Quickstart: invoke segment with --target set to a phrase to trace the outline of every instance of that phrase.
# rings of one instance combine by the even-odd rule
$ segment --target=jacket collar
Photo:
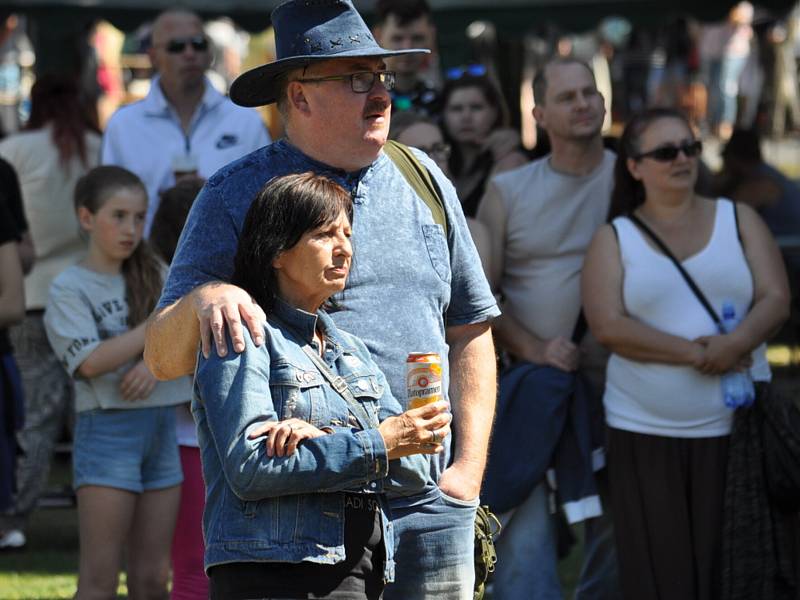
[[[321,309],[315,314],[310,313],[292,306],[282,299],[278,297],[273,308],[272,313],[281,323],[285,325],[303,342],[310,344],[314,341],[314,333],[318,326],[324,336],[336,347],[342,346],[338,331],[331,317]]]
[[[174,109],[164,95],[160,85],[160,76],[156,75],[151,81],[150,89],[147,95],[143,100],[145,111],[149,116],[169,116],[174,113]],[[216,90],[207,78],[204,78],[205,91],[200,103],[196,109],[195,114],[199,114],[214,108],[225,100],[224,96]]]

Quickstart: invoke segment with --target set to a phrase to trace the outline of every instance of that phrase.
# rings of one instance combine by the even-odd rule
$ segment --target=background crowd
[[[509,75],[502,61],[503,44],[488,34],[469,37],[475,60],[450,67],[437,50],[436,16],[424,0],[378,0],[371,25],[377,42],[388,49],[429,48],[434,52],[386,58],[387,69],[395,72],[390,137],[427,154],[453,183],[485,273],[504,313],[492,325],[504,376],[484,493],[503,521],[493,591],[495,600],[562,598],[556,565],[572,525],[583,523],[583,557],[576,598],[718,598],[722,579],[723,501],[732,410],[716,405],[720,376],[734,369],[749,370],[757,383],[770,381],[765,344],[789,316],[800,262],[800,186],[791,178],[800,172],[765,160],[764,144],[791,143],[800,128],[800,7],[772,16],[745,1],[735,5],[722,23],[700,23],[682,15],[650,29],[609,17],[591,33],[571,34],[540,23],[527,38],[519,72]],[[72,437],[81,534],[80,576],[84,590],[114,588],[124,567],[131,592],[157,598],[170,579],[172,598],[207,598],[201,523],[205,493],[188,379],[159,384],[142,359],[145,317],[153,308],[192,203],[207,179],[227,164],[283,136],[278,110],[243,109],[226,97],[229,84],[241,70],[248,38],[226,21],[205,24],[191,12],[170,11],[130,37],[153,69],[121,59],[112,29],[100,24],[85,40],[93,49],[81,72],[37,73],[21,16],[8,16],[0,33],[0,364],[0,549],[25,550],[31,517],[46,490],[56,444]],[[116,447],[77,447],[92,416],[133,401],[148,411],[147,424],[102,423],[124,436],[135,424],[175,448],[174,465],[162,460],[144,490],[124,483],[124,465],[99,476],[91,456],[115,457]],[[627,217],[634,214],[651,227],[695,277],[720,315],[729,301],[742,323],[735,343],[719,332],[676,271]],[[105,213],[127,237],[124,261],[102,236]],[[114,390],[110,401],[85,382],[102,377]],[[661,410],[670,399],[700,397],[702,403]],[[794,589],[796,573],[777,567],[787,591]],[[121,495],[87,493],[104,485],[127,490]],[[157,535],[127,536],[154,523]],[[641,399],[641,389],[659,389],[658,397]],[[518,445],[522,422],[531,444]],[[527,473],[507,473],[511,460]],[[526,393],[537,402],[519,404]]]

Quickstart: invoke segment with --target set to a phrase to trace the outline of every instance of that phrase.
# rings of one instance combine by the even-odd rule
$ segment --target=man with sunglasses
[[[420,152],[416,154],[440,188],[446,216],[446,227],[436,222],[430,209],[383,150],[388,134],[394,73],[386,69],[384,58],[428,51],[417,49],[394,51],[381,48],[349,0],[290,0],[272,11],[277,60],[242,74],[231,87],[231,97],[243,107],[276,103],[285,125],[286,138],[228,165],[209,179],[195,203],[178,246],[163,295],[148,328],[145,356],[152,371],[162,379],[192,372],[199,343],[204,353],[228,354],[227,334],[235,352],[242,352],[247,334],[258,344],[263,343],[263,313],[245,292],[229,284],[237,242],[245,214],[257,192],[274,176],[311,171],[323,174],[350,191],[354,203],[353,230],[354,263],[345,289],[332,316],[336,324],[362,338],[386,377],[396,399],[407,406],[405,362],[409,352],[438,352],[443,360],[443,390],[452,408],[454,439],[444,438],[445,451],[431,461],[427,477],[403,471],[383,482],[392,508],[395,580],[383,594],[389,600],[468,600],[474,596],[474,523],[495,401],[495,360],[489,322],[499,313],[468,231],[455,190],[434,162]],[[318,560],[331,560],[323,552]]]
[[[490,278],[494,291],[503,297],[503,315],[494,322],[495,338],[517,361],[527,363],[528,373],[521,396],[528,403],[510,419],[527,423],[532,445],[510,451],[523,464],[541,466],[529,483],[531,490],[526,498],[514,498],[516,507],[504,515],[504,528],[497,545],[498,559],[494,583],[494,595],[505,600],[549,600],[563,597],[557,572],[556,519],[550,514],[550,491],[545,472],[550,467],[556,474],[559,498],[569,523],[585,522],[584,562],[575,597],[579,600],[618,598],[615,556],[610,523],[601,481],[596,483],[594,457],[602,455],[602,384],[606,355],[581,324],[580,274],[585,253],[597,228],[605,222],[612,190],[615,154],[604,149],[601,133],[605,112],[603,99],[589,67],[578,60],[558,58],[546,64],[534,78],[535,120],[547,133],[552,150],[548,156],[491,179],[477,215],[490,231],[492,264]],[[575,433],[585,433],[578,446],[586,450],[568,463],[559,462]],[[576,376],[591,380],[597,393],[578,395],[562,382],[577,381]],[[504,413],[500,412],[494,435],[496,445],[511,435],[504,431]],[[494,465],[490,463],[485,495],[502,494],[504,490],[492,488]],[[581,414],[598,415],[593,419],[577,420]],[[575,391],[588,388],[572,383]],[[509,384],[501,381],[501,395]],[[570,490],[580,491],[570,498]]]
[[[103,138],[102,163],[122,166],[137,174],[145,184],[149,198],[145,230],[147,236],[160,201],[159,193],[173,186],[179,177],[190,175],[206,178],[227,163],[269,143],[269,136],[259,116],[255,111],[238,107],[212,87],[205,74],[211,63],[211,49],[199,15],[183,10],[168,10],[157,17],[153,25],[148,55],[156,73],[147,96],[143,100],[120,108],[109,121]]]

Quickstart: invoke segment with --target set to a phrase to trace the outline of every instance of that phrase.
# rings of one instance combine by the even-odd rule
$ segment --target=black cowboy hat
[[[245,72],[234,81],[230,89],[230,97],[236,104],[249,107],[269,104],[277,100],[279,76],[291,69],[306,66],[313,62],[339,58],[362,57],[386,57],[417,53],[429,53],[428,49],[409,49],[393,51],[380,47],[350,0],[291,0],[276,7],[270,16],[275,30],[277,60]]]

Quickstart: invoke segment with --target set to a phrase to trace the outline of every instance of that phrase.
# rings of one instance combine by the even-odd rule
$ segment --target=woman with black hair
[[[449,161],[450,173],[466,216],[474,218],[488,179],[493,175],[525,164],[529,160],[522,151],[518,134],[508,128],[509,124],[508,110],[499,88],[485,75],[473,75],[466,73],[455,79],[448,80],[442,92],[443,112],[442,124],[445,136],[452,149]]]
[[[212,599],[279,598],[337,598],[351,600],[381,598],[384,582],[393,580],[393,542],[384,493],[392,490],[392,472],[396,467],[417,478],[420,492],[432,485],[423,454],[441,453],[441,442],[450,430],[446,403],[441,401],[404,412],[361,340],[338,329],[323,308],[334,293],[343,291],[352,260],[351,234],[352,200],[344,189],[323,176],[307,173],[272,179],[257,196],[247,214],[239,242],[232,282],[249,292],[267,315],[262,342],[257,347],[246,330],[245,349],[240,355],[230,348],[225,355],[199,356],[195,380],[198,393],[193,403],[207,492],[204,517],[205,557]]]
[[[756,382],[770,380],[765,343],[788,315],[789,288],[779,252],[764,223],[751,208],[727,200],[699,197],[694,191],[701,145],[681,113],[667,109],[652,109],[630,120],[620,142],[608,225],[597,231],[583,267],[582,292],[585,315],[596,338],[611,350],[604,399],[608,429],[608,468],[623,597],[640,600],[663,598],[709,600],[721,597],[722,514],[729,440],[734,412],[723,397],[721,377],[733,371],[748,372]],[[741,320],[732,332],[723,333],[663,248],[667,247],[708,300],[710,308],[720,315],[725,305]]]

